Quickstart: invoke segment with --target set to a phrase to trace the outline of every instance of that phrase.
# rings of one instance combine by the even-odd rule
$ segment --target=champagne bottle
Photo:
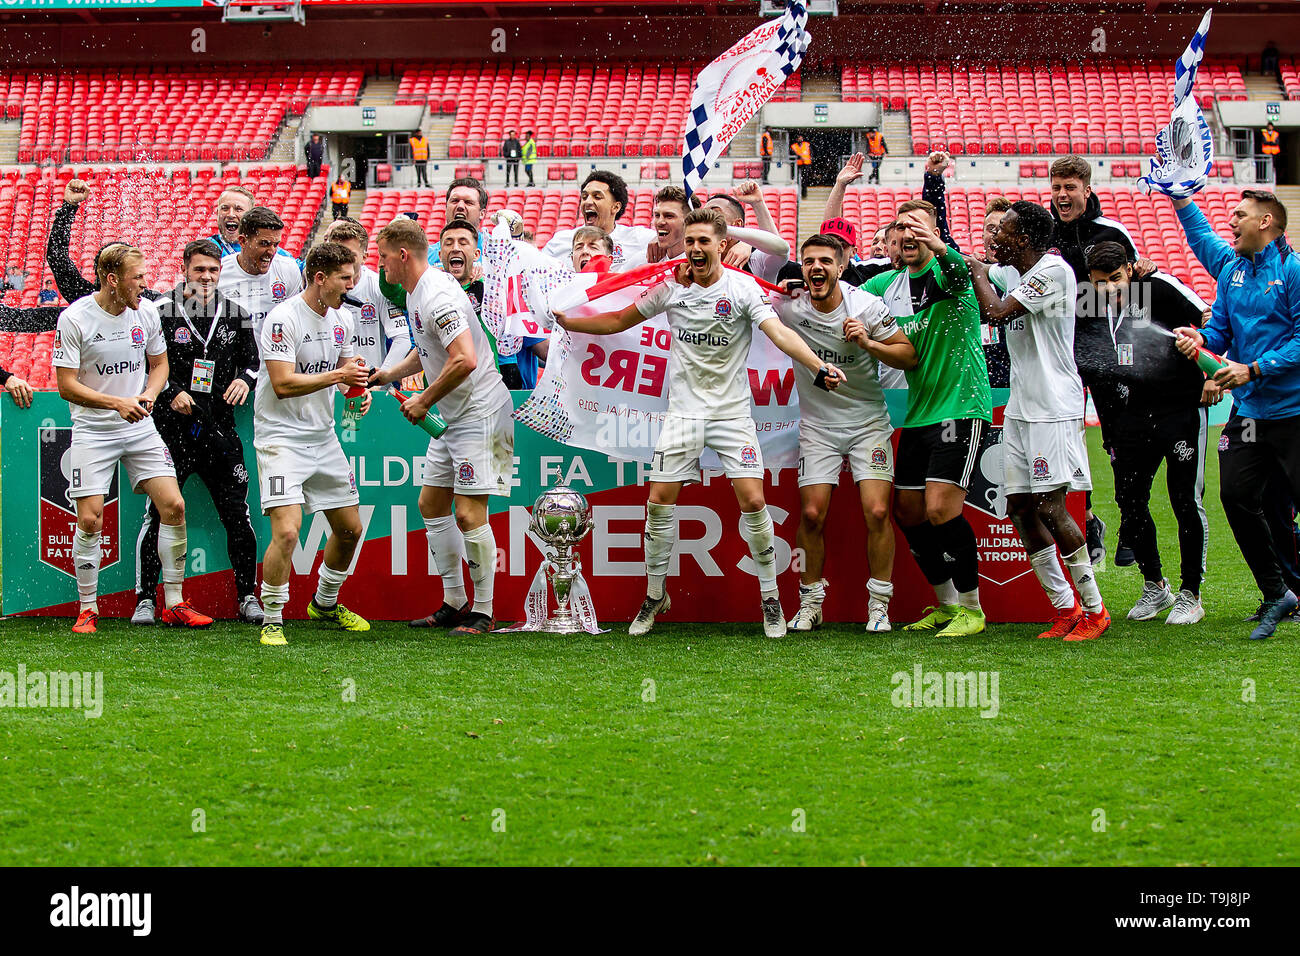
[[[421,419],[416,424],[433,438],[439,438],[447,429],[447,424],[434,407]],[[400,403],[408,397],[394,384],[390,384],[386,390]]]
[[[1204,348],[1199,348],[1196,360],[1197,366],[1207,375],[1212,376],[1221,369],[1227,367],[1228,364],[1225,360]]]
[[[356,430],[359,426],[361,415],[361,409],[364,403],[364,398],[368,390],[366,386],[352,386],[344,392],[345,404],[342,416],[342,426],[346,429]],[[363,358],[359,358],[358,365],[365,368],[365,362]]]

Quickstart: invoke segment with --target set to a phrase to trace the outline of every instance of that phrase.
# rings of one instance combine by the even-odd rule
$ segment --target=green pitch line
[[[1300,861],[1300,748],[1295,729],[1300,627],[1285,623],[1271,642],[1250,643],[1240,622],[1258,598],[1223,521],[1212,456],[1206,496],[1212,525],[1206,622],[1187,630],[1122,620],[1141,588],[1136,569],[1107,569],[1100,582],[1117,624],[1103,640],[1082,647],[1033,641],[1033,625],[996,625],[978,638],[946,642],[929,635],[869,635],[855,627],[828,626],[820,636],[766,641],[756,625],[663,625],[645,639],[630,640],[623,624],[599,638],[507,635],[461,641],[386,623],[355,637],[291,623],[289,648],[263,648],[252,629],[223,624],[199,635],[105,621],[93,639],[73,639],[66,621],[5,621],[0,626],[0,669],[102,671],[103,716],[89,720],[78,710],[0,708],[6,758],[0,780],[0,864],[600,864],[1295,864]],[[997,716],[981,717],[981,707],[896,707],[897,674],[910,674],[922,672],[998,672]],[[1111,551],[1119,519],[1110,500],[1109,471],[1092,430],[1094,477]],[[1156,510],[1167,568],[1177,568],[1173,521],[1166,508]]]

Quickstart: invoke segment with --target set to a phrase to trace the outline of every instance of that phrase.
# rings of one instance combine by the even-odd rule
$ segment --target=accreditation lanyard
[[[202,341],[204,357],[195,359],[192,368],[191,390],[201,394],[211,394],[215,372],[215,361],[206,358],[206,351],[217,329],[220,318],[220,307],[213,316],[206,337],[201,336],[191,319],[188,311],[182,311],[185,321],[197,340]]]
[[[1133,343],[1118,343],[1117,334],[1128,310],[1128,306],[1118,310],[1118,317],[1115,316],[1115,310],[1108,307],[1108,326],[1116,356],[1117,364],[1121,366],[1133,366]]]

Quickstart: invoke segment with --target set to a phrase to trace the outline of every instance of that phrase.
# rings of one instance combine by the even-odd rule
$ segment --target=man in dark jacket
[[[263,613],[255,595],[257,548],[246,500],[249,477],[244,461],[244,449],[235,427],[233,407],[248,401],[260,363],[248,313],[217,291],[221,267],[221,252],[211,240],[189,242],[184,251],[185,278],[174,290],[156,301],[168,354],[169,382],[155,405],[154,422],[172,454],[181,488],[189,476],[197,474],[210,493],[227,536],[227,547],[235,577],[239,620],[260,625]],[[150,504],[137,551],[137,604],[132,624],[153,624],[159,569],[154,540],[158,534],[159,514]]]
[[[1199,594],[1205,570],[1209,528],[1202,501],[1208,424],[1207,405],[1221,401],[1222,391],[1179,352],[1168,332],[1183,326],[1200,327],[1206,302],[1177,279],[1159,272],[1143,277],[1135,275],[1125,247],[1109,240],[1092,245],[1086,253],[1091,282],[1076,315],[1075,352],[1080,374],[1099,408],[1106,406],[1105,441],[1111,450],[1117,502],[1121,516],[1120,536],[1133,551],[1145,582],[1141,597],[1127,615],[1130,620],[1149,620],[1170,609],[1166,624],[1193,624],[1205,617]],[[1155,525],[1148,507],[1152,482],[1162,462],[1166,465],[1169,499],[1177,522],[1182,583],[1176,595],[1163,578]]]
[[[519,176],[520,160],[522,156],[522,146],[516,135],[516,130],[510,128],[506,133],[506,137],[502,144],[501,151],[506,167],[506,186],[509,187],[511,183],[511,176],[513,170],[514,186],[519,187]]]
[[[325,151],[325,144],[320,134],[314,132],[305,148],[307,172],[309,178],[313,179],[321,174]]]

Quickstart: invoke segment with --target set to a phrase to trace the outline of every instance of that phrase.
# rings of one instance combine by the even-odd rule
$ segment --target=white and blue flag
[[[746,35],[702,70],[696,79],[685,131],[682,161],[684,186],[688,196],[697,190],[714,162],[730,141],[799,67],[810,40],[806,30],[807,12],[801,0],[790,0],[782,17],[768,22]]]
[[[1149,172],[1138,180],[1138,184],[1145,192],[1160,191],[1173,198],[1188,198],[1207,184],[1214,157],[1212,134],[1193,93],[1197,69],[1204,56],[1205,45],[1211,20],[1211,11],[1207,11],[1193,37],[1175,65],[1174,100],[1170,121],[1156,136],[1157,157],[1149,161]]]

